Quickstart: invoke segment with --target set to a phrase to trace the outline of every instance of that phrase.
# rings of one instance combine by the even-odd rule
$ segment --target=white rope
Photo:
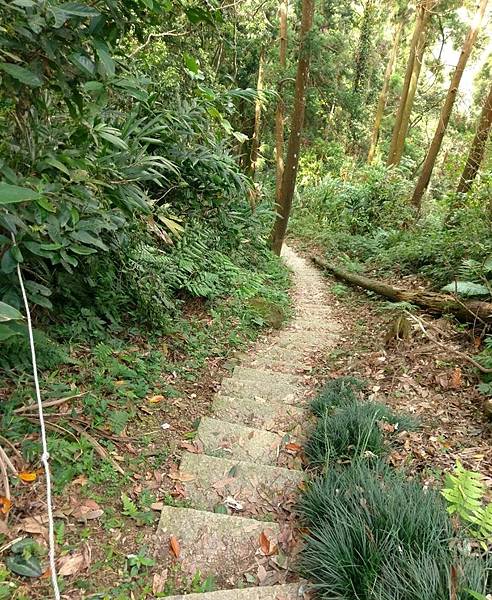
[[[46,497],[48,517],[49,535],[49,561],[51,578],[55,600],[60,600],[61,597],[57,579],[55,549],[55,539],[51,487],[51,474],[49,464],[49,454],[47,445],[46,430],[38,376],[36,354],[33,335],[31,316],[23,279],[19,263],[17,265],[17,273],[24,303],[27,322],[35,388],[39,417],[42,442],[42,452],[41,459],[44,469],[46,481]],[[17,241],[12,233],[12,239],[15,246]]]

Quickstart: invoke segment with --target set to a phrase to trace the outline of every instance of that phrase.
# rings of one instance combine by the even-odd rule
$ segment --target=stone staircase
[[[284,248],[283,257],[293,272],[295,317],[286,328],[258,343],[255,352],[224,381],[212,404],[211,415],[201,419],[194,444],[198,452],[184,452],[178,472],[189,508],[163,507],[157,533],[162,555],[178,563],[181,571],[191,577],[198,571],[203,578],[212,575],[222,591],[170,597],[170,600],[294,600],[304,597],[305,586],[295,578],[290,566],[295,557],[295,529],[290,511],[304,476],[298,455],[309,414],[306,406],[312,391],[306,383],[309,366],[308,358],[314,351],[328,348],[336,342],[338,327],[324,302],[322,275],[289,248]]]

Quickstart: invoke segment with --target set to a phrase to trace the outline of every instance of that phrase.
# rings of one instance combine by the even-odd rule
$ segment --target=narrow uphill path
[[[309,358],[314,352],[332,347],[337,339],[338,326],[324,302],[324,278],[315,268],[286,246],[282,256],[293,272],[295,316],[285,328],[257,344],[252,354],[224,381],[212,405],[211,415],[201,419],[194,444],[198,452],[185,452],[181,459],[179,479],[182,483],[188,508],[164,506],[157,533],[163,560],[191,578],[199,572],[202,579],[212,577],[220,591],[170,597],[174,600],[292,600],[302,597],[303,591],[292,569],[295,558],[295,546],[290,512],[303,476],[300,459],[296,456],[308,416],[307,403],[311,390],[305,385],[303,373],[310,368]]]

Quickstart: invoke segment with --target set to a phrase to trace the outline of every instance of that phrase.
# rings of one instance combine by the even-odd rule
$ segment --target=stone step
[[[181,573],[191,578],[199,572],[202,579],[212,576],[219,586],[231,585],[236,586],[244,582],[243,576],[247,572],[257,573],[258,561],[262,558],[260,538],[267,539],[271,548],[277,544],[280,530],[276,523],[269,523],[247,518],[191,509],[165,506],[162,510],[156,536],[156,559],[179,563]]]
[[[297,583],[289,584],[270,586],[214,591],[216,592],[197,593],[175,596],[167,596],[165,600],[263,600],[300,600],[305,597],[303,591],[303,586]]]
[[[234,423],[239,423],[251,427],[278,433],[291,431],[308,420],[309,412],[305,409],[287,403],[275,402],[258,397],[254,399],[219,394],[214,397],[212,404],[212,417]]]
[[[276,466],[282,464],[285,453],[284,448],[289,439],[288,435],[281,435],[266,431],[207,417],[203,417],[200,422],[197,433],[197,439],[202,443],[205,454],[216,457],[247,461]]]
[[[296,499],[298,487],[304,479],[304,472],[248,462],[213,457],[202,454],[194,454],[186,452],[181,458],[180,471],[186,499],[191,501],[194,508],[213,511],[219,507],[227,507],[229,514],[263,519],[269,515],[276,516],[280,512],[291,510]]]
[[[238,366],[234,368],[231,379],[236,380],[258,381],[275,382],[296,386],[302,383],[303,379],[300,377],[292,375],[286,375],[281,373],[277,373],[272,371],[241,366]]]
[[[264,380],[248,380],[224,379],[221,386],[220,395],[245,397],[251,399],[257,397],[278,402],[284,402],[294,404],[298,404],[299,400],[306,394],[306,388],[274,380],[270,381]],[[266,364],[267,360],[263,359],[263,364]]]

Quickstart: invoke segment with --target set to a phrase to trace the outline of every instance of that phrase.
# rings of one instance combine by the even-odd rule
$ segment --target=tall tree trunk
[[[429,183],[437,156],[439,152],[446,129],[449,122],[452,110],[463,73],[478,33],[488,2],[488,0],[482,0],[468,32],[455,70],[441,111],[437,128],[432,142],[425,160],[411,200],[413,205],[420,209],[422,197]]]
[[[477,130],[472,143],[466,163],[457,188],[457,193],[464,193],[468,192],[474,180],[482,162],[484,156],[485,148],[492,124],[492,85],[483,107]]]
[[[250,153],[250,175],[254,178],[257,167],[257,163],[259,154],[261,127],[262,96],[264,75],[264,49],[263,46],[260,50],[258,66],[257,86],[256,87],[258,95],[255,104],[255,111],[254,128]]]
[[[417,45],[416,54],[406,101],[403,110],[399,132],[394,155],[393,164],[397,165],[400,163],[403,152],[413,106],[421,70],[426,43],[426,32],[424,31],[421,36]]]
[[[278,99],[276,108],[275,123],[276,162],[276,204],[280,203],[282,179],[284,170],[284,160],[283,156],[284,150],[284,112],[285,106],[282,94],[282,80],[278,87]],[[280,4],[279,11],[279,21],[280,45],[279,62],[281,75],[283,76],[286,67],[287,49],[287,0],[283,0]]]
[[[374,157],[379,138],[380,128],[386,104],[390,81],[398,52],[399,42],[404,22],[402,18],[397,24],[395,29],[393,42],[384,76],[382,88],[379,97],[375,115],[367,161],[370,165]]]
[[[305,92],[307,84],[310,58],[308,36],[312,26],[314,10],[314,0],[303,0],[298,62],[296,78],[294,104],[284,174],[283,174],[280,198],[277,208],[277,216],[271,234],[271,247],[276,254],[280,254],[290,214],[295,187],[299,158],[301,135],[303,129],[305,106]]]
[[[401,96],[395,119],[387,162],[388,165],[398,164],[396,160],[399,139],[401,143],[400,133],[405,111],[411,111],[413,100],[409,96],[412,80],[415,70],[415,65],[418,55],[418,50],[421,46],[429,18],[430,10],[435,4],[435,0],[421,0],[417,8],[417,15],[415,27],[410,46],[409,54]]]

